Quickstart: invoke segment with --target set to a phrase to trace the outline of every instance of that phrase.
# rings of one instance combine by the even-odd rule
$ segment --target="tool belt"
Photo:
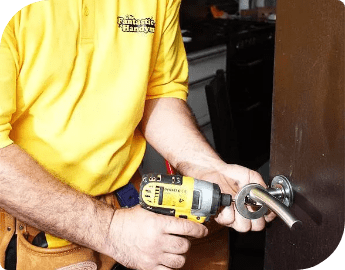
[[[17,270],[102,270],[118,269],[115,260],[105,255],[84,247],[75,244],[71,244],[63,247],[50,249],[37,247],[31,244],[32,240],[40,231],[16,219],[0,208],[0,265],[4,268],[7,248],[13,236],[17,234]],[[185,265],[181,270],[228,270],[229,254],[229,243],[228,228],[220,226],[211,218],[211,221],[205,224],[209,230],[209,234],[206,238],[192,240],[192,245],[190,250],[187,255],[187,260]],[[118,209],[121,202],[128,193],[126,190],[117,197],[113,194],[104,195],[97,198]],[[138,173],[133,177],[132,182],[138,191],[141,178]]]
[[[4,269],[5,265],[6,251],[12,238],[16,235],[17,241],[17,248],[16,253],[17,259],[16,270],[23,270],[82,270],[86,269],[91,270],[108,270],[112,269],[116,262],[111,258],[87,248],[74,244],[70,244],[66,246],[51,249],[38,247],[31,244],[32,240],[40,231],[16,219],[2,209],[0,209],[0,264]],[[114,195],[107,195],[109,201],[114,200]]]
[[[85,247],[80,246],[72,243],[62,247],[54,248],[46,248],[38,247],[32,244],[33,239],[40,233],[40,231],[18,220],[0,208],[0,266],[5,267],[6,252],[13,236],[16,236],[16,270],[96,270],[127,269],[116,263],[114,259]],[[99,200],[115,208],[119,208],[125,204],[129,207],[134,205],[132,191],[136,189],[130,183],[131,189],[121,188],[118,196],[112,193],[95,197]],[[139,172],[136,172],[130,181],[139,186],[141,179]],[[131,199],[126,201],[126,197],[130,196]]]

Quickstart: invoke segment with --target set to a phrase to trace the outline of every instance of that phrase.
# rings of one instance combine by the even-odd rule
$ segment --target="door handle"
[[[238,194],[236,198],[236,207],[239,213],[243,216],[249,219],[256,219],[264,215],[267,211],[269,209],[278,215],[287,225],[291,230],[295,230],[302,225],[302,222],[295,217],[291,212],[289,208],[293,203],[293,199],[294,199],[292,186],[287,178],[283,176],[276,176],[272,181],[271,188],[265,189],[261,185],[255,184],[250,184],[244,187]],[[261,206],[257,211],[249,211],[247,207],[248,204],[254,205]]]

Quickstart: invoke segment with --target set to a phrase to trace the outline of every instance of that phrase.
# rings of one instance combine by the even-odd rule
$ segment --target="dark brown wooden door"
[[[344,229],[344,69],[344,4],[337,0],[277,0],[276,44],[274,92],[270,171],[270,179],[277,175],[284,175],[289,178],[295,191],[295,202],[291,210],[303,223],[303,229],[292,232],[277,218],[267,229],[265,255],[265,270],[284,270],[305,269],[318,264],[330,256],[340,242]]]

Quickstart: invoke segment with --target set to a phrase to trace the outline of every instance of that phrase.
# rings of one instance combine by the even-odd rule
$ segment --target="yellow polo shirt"
[[[172,97],[186,99],[187,91],[188,68],[178,21],[179,0],[48,0],[34,3],[24,8],[14,16],[7,26],[2,37],[0,49],[0,147],[6,147],[14,142],[24,149],[45,168],[64,182],[85,193],[92,195],[99,195],[113,191],[127,183],[142,161],[145,149],[145,140],[138,127],[142,117],[146,99],[165,97]]]

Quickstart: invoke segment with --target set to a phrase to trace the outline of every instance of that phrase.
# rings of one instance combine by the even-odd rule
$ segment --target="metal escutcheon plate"
[[[262,205],[261,208],[256,211],[252,212],[247,208],[246,201],[246,197],[248,197],[251,190],[254,188],[265,190],[265,188],[258,184],[248,184],[240,190],[236,197],[235,203],[237,211],[244,217],[248,219],[257,219],[261,217],[267,213],[268,209],[266,206]]]
[[[293,204],[294,198],[293,189],[291,185],[289,180],[284,176],[280,175],[274,177],[271,183],[271,188],[275,189],[279,189],[282,191],[283,195],[282,197],[278,198],[280,201],[288,207],[289,207]]]

